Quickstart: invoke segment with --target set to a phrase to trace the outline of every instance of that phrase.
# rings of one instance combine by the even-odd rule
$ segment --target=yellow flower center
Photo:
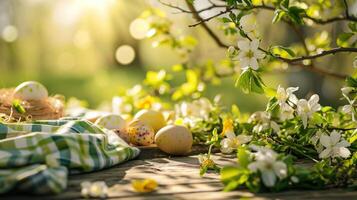
[[[254,56],[254,52],[250,50],[246,53],[246,57],[251,58],[255,57]]]

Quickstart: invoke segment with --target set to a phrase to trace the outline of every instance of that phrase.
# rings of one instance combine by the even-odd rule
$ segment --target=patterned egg
[[[29,82],[24,82],[20,84],[20,85],[16,87],[14,92],[13,97],[18,99],[25,100],[42,100],[47,98],[48,96],[48,92],[46,88],[40,83],[33,81],[27,81]]]
[[[107,129],[111,129],[124,130],[126,127],[126,122],[120,115],[116,114],[107,114],[97,119],[95,123],[96,124],[103,127]]]
[[[134,120],[139,120],[147,124],[152,127],[155,131],[156,132],[164,126],[166,125],[166,122],[164,117],[162,113],[157,111],[151,110],[141,110],[134,116]]]
[[[146,124],[138,120],[136,120],[132,122],[128,125],[127,132],[129,136],[130,143],[135,144],[133,145],[147,146],[153,144],[154,142],[155,133],[153,128]]]

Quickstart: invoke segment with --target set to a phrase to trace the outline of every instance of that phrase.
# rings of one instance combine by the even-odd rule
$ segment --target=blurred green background
[[[174,14],[175,11],[162,5],[154,0],[50,0],[0,0],[0,87],[16,87],[19,83],[29,80],[36,80],[46,85],[51,94],[62,94],[68,97],[72,96],[87,100],[91,106],[95,107],[106,101],[110,101],[112,96],[127,88],[139,83],[144,79],[146,70],[169,69],[173,65],[180,62],[180,58],[168,47],[153,47],[150,40],[135,40],[135,27],[131,27],[133,21],[146,9],[153,6],[163,9],[174,22],[175,27],[179,33],[190,34],[199,38],[199,44],[190,58],[192,63],[198,63],[203,62],[208,58],[215,62],[225,57],[225,50],[218,48],[201,27],[187,28],[194,21],[189,14]],[[322,96],[322,104],[328,104],[337,105],[341,103],[339,99],[339,91],[344,81],[329,78],[325,78],[293,68],[286,73],[276,73],[265,75],[264,80],[270,87],[275,87],[279,84],[297,86],[301,88],[300,97],[316,92]],[[207,96],[212,97],[218,94],[222,94],[222,100],[228,106],[233,103],[238,104],[243,111],[252,111],[264,108],[266,101],[264,96],[243,94],[240,89],[234,87],[234,77],[224,79],[221,85],[208,87]],[[272,13],[262,12],[258,16],[261,34],[263,38],[263,44],[276,43],[286,45],[297,41],[296,35],[292,34],[287,25],[281,24],[271,25]],[[323,66],[348,74],[352,72],[352,61],[353,55],[337,55],[317,62]],[[344,28],[346,24],[338,24],[325,27],[333,35],[336,31]],[[207,0],[196,0],[196,7],[205,7]],[[311,34],[321,31],[321,26],[314,30],[304,30]],[[212,21],[209,26],[219,28],[218,21]],[[123,52],[117,53],[122,45],[128,45],[132,48],[122,48]],[[226,38],[230,42],[235,43],[237,38]],[[173,1],[168,1],[184,6],[181,1]],[[131,62],[133,54],[132,49],[135,54]],[[208,16],[213,14],[208,12]]]

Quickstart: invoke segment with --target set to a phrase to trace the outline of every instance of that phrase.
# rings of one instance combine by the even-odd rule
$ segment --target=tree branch
[[[301,62],[305,60],[310,60],[325,56],[342,52],[357,52],[357,48],[349,48],[339,47],[328,50],[323,51],[320,53],[312,55],[307,54],[307,55],[295,58],[285,58],[278,56],[274,55],[270,52],[260,47],[259,48],[260,50],[273,57],[279,60],[309,71],[323,75],[329,76],[337,78],[346,78],[347,75],[337,73],[329,71],[324,70],[320,68],[317,68],[311,65],[307,66]],[[218,46],[223,48],[227,48],[230,46],[223,43],[219,38],[209,27],[206,22],[216,17],[224,14],[229,12],[234,9],[228,9],[206,19],[204,19],[200,16],[198,11],[195,8],[189,1],[190,0],[185,0],[186,3],[190,11],[185,11],[192,14],[194,18],[198,21],[196,24],[190,25],[190,27],[195,27],[193,26],[201,25],[205,30],[212,38]],[[261,8],[271,10],[275,10],[275,8],[264,5],[254,7],[258,9]],[[247,39],[252,40],[252,39],[247,36]],[[174,6],[174,8],[178,8]],[[169,6],[172,7],[172,5]],[[239,28],[241,27],[236,27]]]
[[[192,4],[187,0],[185,0],[187,5],[193,16],[197,21],[202,21],[201,25],[212,38],[219,47],[228,48],[229,46],[223,43],[219,38],[209,27],[202,19],[200,15],[196,11],[196,10]]]
[[[225,5],[220,5],[212,4],[212,5],[203,9],[194,11],[197,13],[200,13],[206,11],[216,8],[226,8],[226,10],[219,13],[206,19],[198,20],[197,23],[190,25],[190,27],[193,27],[198,25],[204,22],[204,21],[207,22],[214,18],[218,17],[229,12],[233,10],[248,11],[246,10],[260,9],[272,11],[275,11],[276,9],[275,7],[263,4],[261,5],[255,5],[248,7],[229,7]],[[357,22],[357,18],[353,16],[350,15],[348,11],[348,5],[346,0],[344,0],[345,8],[346,6],[345,12],[345,16],[343,15],[330,18],[326,19],[322,19],[316,18],[306,15],[302,16],[304,18],[312,20],[314,23],[322,25],[328,24],[333,22],[342,21],[350,21]],[[162,4],[167,6],[178,10],[184,13],[192,13],[193,15],[192,11],[189,11],[179,7],[180,6],[176,6],[166,3],[165,3],[160,0]]]

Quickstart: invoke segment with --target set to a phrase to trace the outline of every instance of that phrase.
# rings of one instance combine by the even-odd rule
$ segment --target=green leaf
[[[238,162],[241,167],[245,169],[247,169],[248,165],[250,162],[249,156],[249,152],[248,152],[246,147],[242,147],[242,146],[238,148],[237,154]]]
[[[238,176],[239,176],[240,172],[240,169],[237,167],[230,166],[226,166],[221,169],[221,180],[224,182],[228,182],[234,178]]]
[[[24,107],[22,106],[20,101],[16,99],[14,101],[13,99],[12,106],[18,113],[22,114],[26,113],[26,111]]]
[[[348,26],[352,32],[357,32],[357,23],[355,22],[350,22],[348,25]]]
[[[289,7],[289,2],[290,4],[289,0],[283,0],[280,2],[280,6],[286,9],[290,8]]]
[[[252,0],[243,0],[247,5],[247,6],[251,7],[253,4],[252,5]]]
[[[232,22],[232,20],[226,17],[223,17],[222,20],[223,23],[227,23]]]
[[[275,46],[271,47],[271,48],[273,52],[272,53],[274,54],[278,52],[279,52],[278,54],[282,51],[286,53],[292,57],[295,57],[296,56],[295,52],[291,49],[287,47],[281,46]]]
[[[287,13],[292,22],[294,22],[296,24],[300,25],[304,24],[303,17],[302,19],[302,14],[306,13],[305,12],[305,10],[296,6],[293,6],[289,7],[289,8]]]
[[[263,92],[264,94],[264,87],[263,89],[264,84],[259,76],[256,72],[249,68],[243,72],[237,80],[236,85],[236,86],[238,85],[245,93],[249,93],[253,92],[262,94]]]
[[[285,11],[281,10],[282,9],[278,9],[274,11],[274,16],[272,22],[275,23],[279,22],[282,18],[282,17],[286,15]]]
[[[351,45],[348,42],[348,40],[355,34],[353,33],[343,33],[339,35],[337,39],[337,45],[341,47],[348,47]]]
[[[349,77],[347,77],[346,80],[347,86],[352,87],[357,87],[357,78]]]

